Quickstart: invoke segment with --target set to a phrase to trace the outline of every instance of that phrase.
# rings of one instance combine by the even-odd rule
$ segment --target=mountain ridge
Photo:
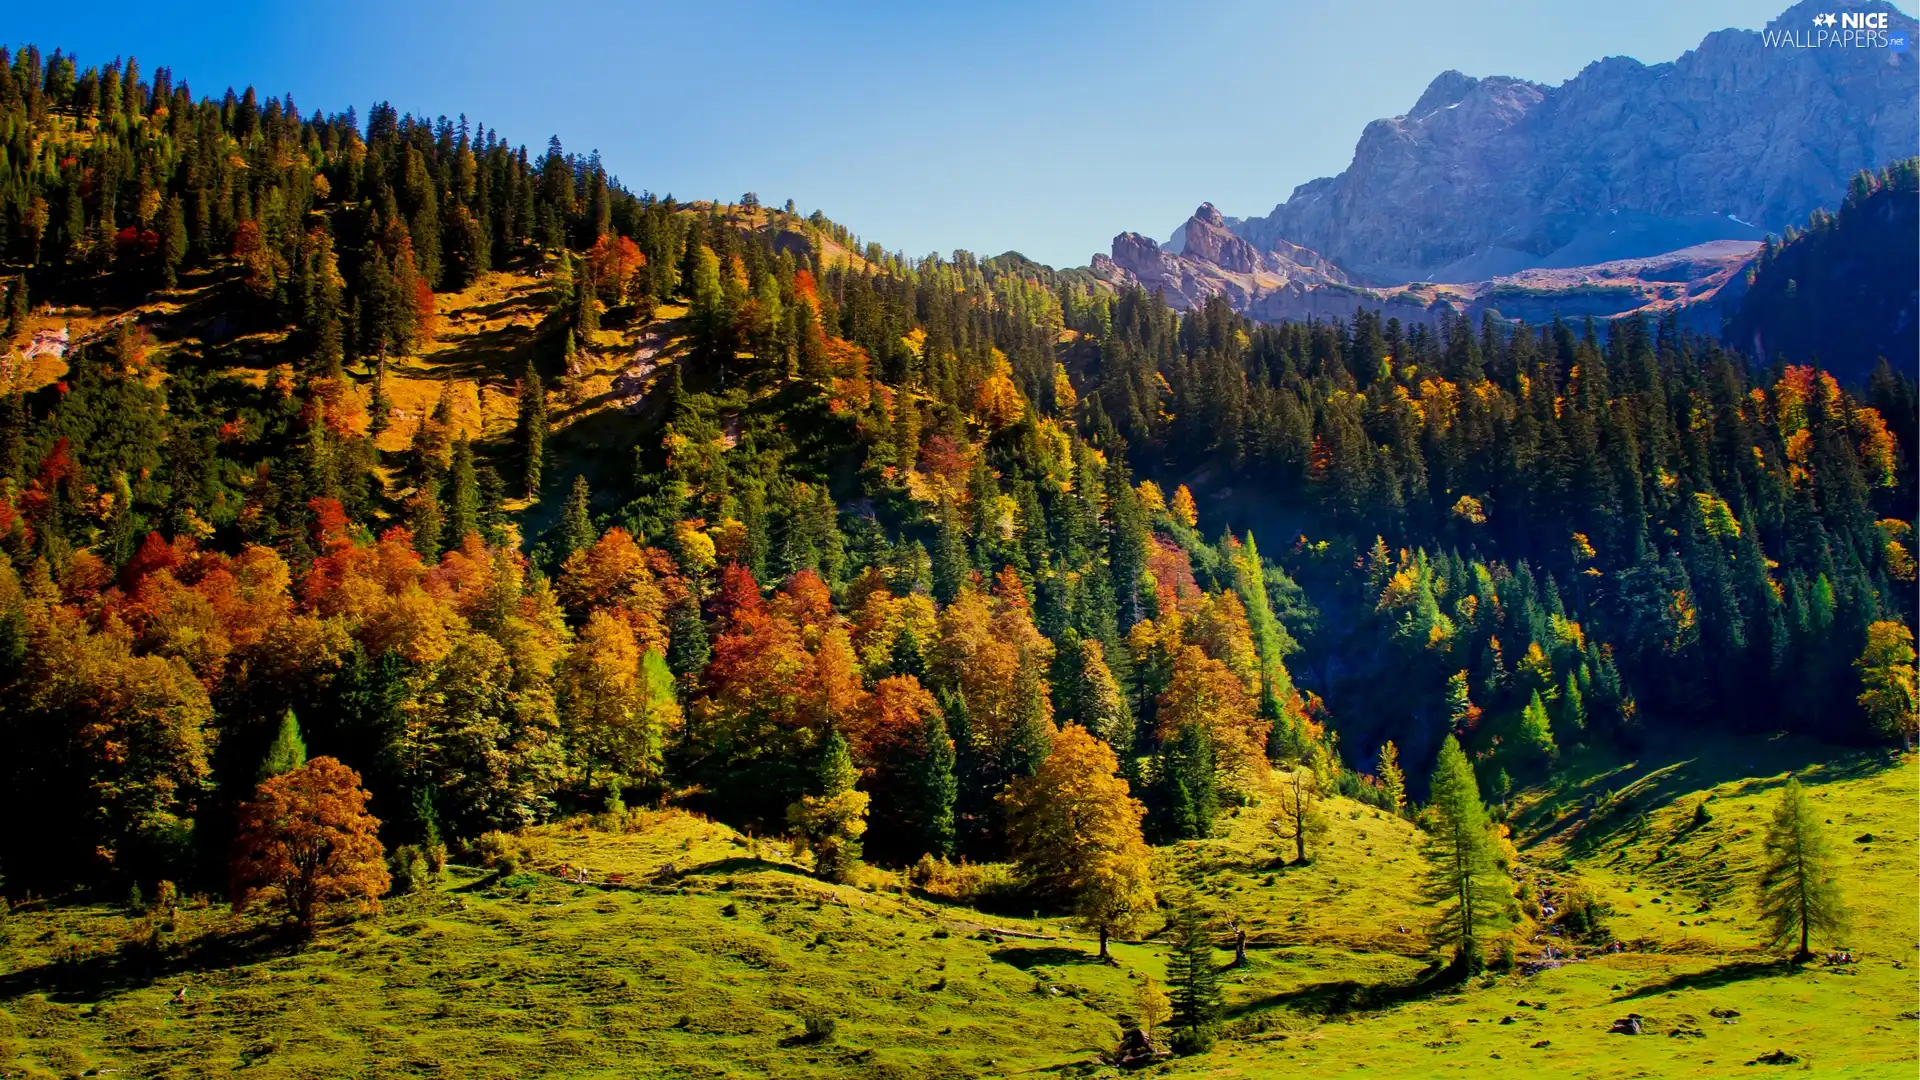
[[[1474,77],[1452,68],[1437,74],[1406,114],[1367,124],[1348,170],[1303,183],[1264,217],[1232,218],[1205,203],[1165,246],[1137,233],[1123,233],[1091,266],[1097,276],[1163,291],[1174,306],[1190,308],[1217,294],[1262,321],[1325,317],[1365,306],[1405,321],[1432,322],[1441,310],[1485,311],[1493,294],[1517,288],[1566,288],[1519,281],[1529,271],[1596,269],[1560,277],[1582,286],[1582,277],[1620,278],[1619,265],[1690,252],[1667,265],[1697,264],[1700,246],[1758,242],[1841,202],[1854,175],[1916,154],[1915,66],[1906,52],[1873,48],[1807,53],[1770,46],[1760,30],[1715,31],[1678,59],[1651,65],[1620,55],[1596,60],[1558,87],[1502,75]],[[1831,4],[1805,0],[1768,23],[1767,32],[1802,29],[1827,8],[1887,13],[1892,27],[1912,33],[1914,20],[1880,0]],[[1561,304],[1539,297],[1521,307],[1533,314],[1622,314],[1676,299],[1642,287],[1649,303],[1596,312],[1590,297]],[[1678,301],[1695,308],[1713,299],[1713,289],[1743,277],[1719,265],[1692,281]],[[1692,313],[1700,329],[1716,329],[1723,311],[1717,307]]]

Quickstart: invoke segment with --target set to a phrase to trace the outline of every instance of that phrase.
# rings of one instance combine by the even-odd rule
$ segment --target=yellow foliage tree
[[[1855,664],[1864,687],[1857,700],[1876,726],[1884,733],[1901,738],[1906,749],[1913,749],[1916,732],[1920,732],[1920,704],[1916,691],[1916,654],[1913,634],[1903,622],[1883,619],[1869,625],[1866,646]]]
[[[1006,810],[1008,835],[1022,876],[1040,893],[1069,902],[1083,925],[1099,934],[1099,957],[1110,963],[1108,939],[1157,906],[1151,875],[1150,853],[1139,830],[1145,807],[1130,795],[1127,781],[1115,775],[1118,762],[1111,748],[1077,724],[1069,724],[1054,737],[1050,751],[1032,776],[1016,780],[1000,798]]]
[[[1176,490],[1170,504],[1170,513],[1175,520],[1190,528],[1196,526],[1198,517],[1197,506],[1192,493],[1186,485],[1182,484]]]

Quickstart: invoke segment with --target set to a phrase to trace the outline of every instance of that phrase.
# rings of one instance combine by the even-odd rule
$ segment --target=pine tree
[[[923,851],[943,859],[953,856],[956,836],[955,809],[958,791],[955,769],[956,761],[955,747],[940,710],[932,710],[925,716],[920,734],[920,751],[913,761],[911,818],[917,825]]]
[[[435,483],[428,481],[422,484],[406,502],[406,520],[413,537],[413,546],[423,560],[430,563],[437,561],[443,548],[443,535],[445,531],[445,516]]]
[[[1450,735],[1444,740],[1431,780],[1426,850],[1431,868],[1427,884],[1428,896],[1442,908],[1429,936],[1436,947],[1453,947],[1456,968],[1468,972],[1478,971],[1482,964],[1482,935],[1502,917],[1511,898],[1511,888],[1497,863],[1497,850],[1471,765],[1456,739]]]
[[[1535,690],[1523,712],[1516,737],[1518,748],[1532,760],[1549,761],[1557,755],[1557,748],[1553,739],[1549,715],[1537,690]]]
[[[589,486],[583,474],[576,476],[558,528],[556,555],[561,562],[575,552],[591,546],[598,536],[594,529],[589,508],[590,498]]]
[[[300,728],[293,710],[289,708],[284,715],[274,740],[270,745],[259,769],[256,782],[261,782],[287,773],[304,765],[307,759],[306,749]]]
[[[161,248],[159,252],[164,284],[170,290],[178,285],[178,273],[188,253],[189,241],[182,204],[178,196],[169,196],[165,202],[160,231]]]
[[[670,635],[666,659],[671,670],[685,689],[696,686],[711,657],[710,640],[698,601],[690,591],[675,602],[671,612]]]
[[[1815,812],[1796,779],[1788,778],[1764,840],[1764,861],[1757,883],[1758,904],[1768,936],[1767,944],[1774,949],[1799,939],[1792,959],[1801,963],[1811,957],[1810,943],[1813,933],[1834,936],[1845,932],[1848,920],[1836,875],[1833,853],[1822,834]]]
[[[787,808],[788,823],[797,837],[814,855],[816,874],[824,880],[846,883],[856,876],[862,852],[860,837],[865,833],[869,795],[854,788],[857,775],[847,744],[837,730],[829,734],[819,753],[814,786],[819,794],[807,795]]]
[[[943,604],[951,604],[968,578],[968,561],[957,512],[950,498],[942,500],[936,520],[936,532],[933,558],[933,591],[936,599]]]
[[[1194,901],[1189,897],[1176,911],[1169,936],[1168,982],[1171,989],[1175,1051],[1188,1054],[1204,1053],[1212,1047],[1223,1004],[1218,971],[1214,963],[1213,926]]]
[[[543,385],[534,364],[529,359],[520,380],[519,397],[518,440],[522,467],[522,488],[527,499],[537,500],[540,494],[546,455],[545,443],[548,432],[548,416]]]
[[[447,491],[446,520],[443,535],[449,547],[458,547],[468,536],[480,530],[481,503],[479,484],[474,465],[474,456],[470,442],[463,436],[455,440],[452,450],[452,459],[447,479]]]
[[[8,317],[6,327],[7,340],[17,341],[25,334],[30,310],[27,278],[24,273],[13,278],[8,299]]]

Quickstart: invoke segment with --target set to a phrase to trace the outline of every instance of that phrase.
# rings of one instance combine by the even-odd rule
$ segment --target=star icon
[[[1830,27],[1836,24],[1837,20],[1833,14],[1829,13],[1823,13],[1816,16],[1813,21],[1816,26],[1823,26]]]

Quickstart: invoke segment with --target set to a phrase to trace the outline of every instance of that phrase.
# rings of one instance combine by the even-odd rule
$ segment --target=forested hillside
[[[1883,360],[1910,376],[1920,369],[1920,346],[1916,346],[1916,329],[1920,327],[1920,254],[1912,241],[1920,225],[1920,170],[1910,161],[1896,165],[1881,182],[1859,176],[1837,211],[1814,213],[1804,229],[1789,229],[1782,241],[1765,245],[1751,270],[1751,282],[1726,330],[1728,340],[1753,349],[1757,355],[1786,357],[1796,362],[1817,361],[1846,378],[1865,378]]]
[[[1373,320],[1256,327],[1218,304],[1182,317],[1151,297],[1009,257],[900,257],[814,213],[636,195],[555,141],[534,155],[463,119],[312,113],[250,91],[208,100],[131,62],[90,69],[26,48],[0,62],[0,234],[8,278],[8,385],[0,452],[0,796],[12,821],[0,858],[9,891],[166,880],[219,887],[255,794],[303,749],[356,770],[385,848],[438,846],[575,812],[666,799],[754,833],[795,836],[823,876],[850,880],[858,865],[1021,858],[1031,898],[1073,906],[1104,933],[1152,903],[1143,844],[1207,836],[1224,811],[1270,794],[1274,766],[1396,813],[1455,735],[1467,784],[1498,795],[1546,777],[1560,752],[1694,726],[1864,742],[1912,733],[1913,384],[1891,372],[1852,388],[1809,366],[1765,370],[1666,325],[1403,328]],[[1066,861],[1046,862],[1069,793],[1101,822]]]

